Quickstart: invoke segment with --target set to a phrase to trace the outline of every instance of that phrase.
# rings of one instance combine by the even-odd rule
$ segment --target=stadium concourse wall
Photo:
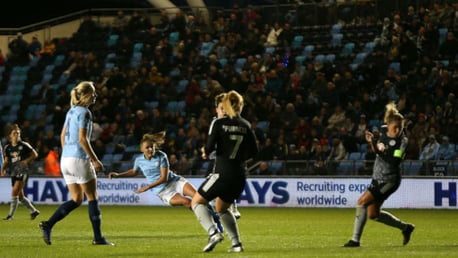
[[[294,178],[264,177],[262,178],[248,178],[246,186],[238,201],[240,207],[285,207],[308,208],[347,208],[354,207],[358,198],[367,188],[370,181],[370,177],[332,177]],[[458,178],[424,177],[420,178],[408,177],[403,179],[401,186],[384,204],[384,208],[441,209],[457,209],[457,184]],[[110,179],[106,178],[99,178],[97,184],[99,196],[99,200],[102,205],[140,205],[161,206],[165,205],[150,191],[138,195],[133,191],[146,184],[145,179],[140,177]],[[70,196],[63,178],[35,177],[30,177],[24,191],[26,196],[36,204],[43,205],[54,205],[69,200]],[[0,180],[0,203],[6,203],[10,202],[11,179],[3,176]],[[198,186],[205,180],[200,178],[188,178],[193,185]]]

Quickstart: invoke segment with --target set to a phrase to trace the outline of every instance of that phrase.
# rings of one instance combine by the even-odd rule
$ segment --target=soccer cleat
[[[34,212],[30,214],[30,219],[33,220],[41,213],[37,210],[35,211]]]
[[[210,236],[208,242],[208,244],[203,248],[203,252],[209,252],[213,250],[215,246],[219,243],[224,239],[223,234],[219,232],[216,232]]]
[[[356,241],[352,240],[350,240],[342,246],[347,247],[360,247],[360,243]]]
[[[244,250],[241,243],[238,243],[240,244],[234,245],[227,251],[230,252],[237,253],[239,252],[243,252]]]
[[[415,227],[413,224],[408,224],[405,230],[402,231],[403,237],[403,245],[407,245],[410,240],[412,232],[414,231]]]
[[[95,245],[107,245],[114,246],[115,244],[111,242],[110,242],[104,238],[97,240],[93,240],[92,244]]]
[[[39,224],[39,226],[42,232],[42,237],[44,241],[47,245],[51,245],[51,228],[48,223],[47,221],[41,221]]]
[[[230,205],[229,209],[237,220],[241,217],[241,215],[237,208],[236,204],[234,203]]]
[[[239,211],[235,209],[233,212],[234,217],[238,220],[239,219],[241,218],[241,215]]]
[[[13,220],[13,216],[9,215],[6,217],[2,219],[4,220]]]

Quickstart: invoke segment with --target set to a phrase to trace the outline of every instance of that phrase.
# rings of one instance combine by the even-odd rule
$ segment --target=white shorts
[[[73,158],[67,157],[69,158],[61,158],[61,168],[62,174],[66,184],[84,184],[96,178],[96,173],[94,168],[90,160],[77,158]]]
[[[167,184],[164,188],[164,189],[160,191],[157,195],[165,204],[170,205],[170,201],[172,197],[173,197],[177,194],[184,195],[183,192],[184,187],[187,182],[188,184],[188,182],[185,178],[180,176],[179,180],[173,181]]]

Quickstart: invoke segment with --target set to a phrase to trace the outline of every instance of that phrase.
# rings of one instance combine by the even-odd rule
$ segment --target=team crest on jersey
[[[396,142],[397,141],[393,139],[389,141],[389,146],[395,146]]]

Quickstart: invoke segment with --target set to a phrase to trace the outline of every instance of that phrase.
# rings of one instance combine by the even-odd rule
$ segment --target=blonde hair
[[[144,134],[140,142],[140,146],[141,145],[145,142],[150,141],[157,146],[158,146],[164,143],[165,141],[166,132],[164,131],[160,131],[160,132],[152,134]]]
[[[404,127],[404,117],[398,110],[395,103],[393,102],[391,102],[385,106],[386,108],[385,116],[384,117],[384,123],[387,124],[395,121],[399,121],[402,123],[402,127]]]
[[[217,107],[219,103],[221,103],[226,95],[226,93],[221,93],[215,96],[215,107]]]
[[[77,86],[72,89],[70,94],[71,96],[71,106],[76,106],[74,105],[80,106],[84,106],[86,107],[93,103],[89,102],[91,101],[92,94],[95,92],[95,88],[93,82],[91,81],[81,81]]]
[[[244,105],[244,101],[242,96],[236,91],[234,90],[230,90],[224,97],[222,101],[222,105],[223,109],[227,115],[231,118],[241,114]]]

